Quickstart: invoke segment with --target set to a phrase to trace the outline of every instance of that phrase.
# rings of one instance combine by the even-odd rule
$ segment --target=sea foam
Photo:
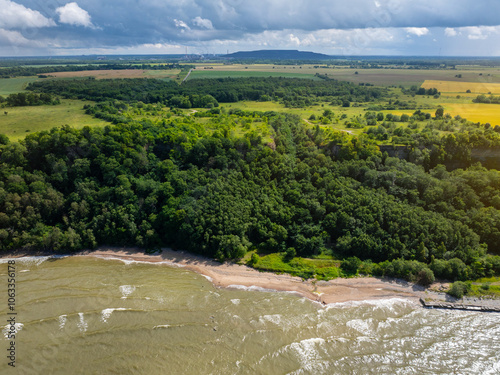
[[[131,309],[125,308],[109,308],[107,309],[102,310],[101,314],[101,319],[105,324],[111,315],[114,311],[126,311]]]
[[[122,285],[119,287],[121,294],[122,292],[122,299],[125,299],[131,294],[135,291],[136,287],[131,285]]]
[[[63,329],[67,321],[67,315],[61,315],[61,317],[60,315],[58,319],[59,321],[59,328],[62,329]]]
[[[25,266],[38,266],[44,262],[50,259],[61,259],[69,256],[67,255],[52,255],[50,256],[31,256],[15,258],[1,258],[0,260],[0,264],[4,264],[9,262],[10,261],[15,261],[16,263],[20,263],[24,265]]]
[[[23,329],[24,325],[21,323],[16,323],[14,324],[14,328],[11,332],[11,324],[7,324],[2,330],[2,332],[5,338],[8,339],[9,339],[9,334],[13,334],[17,335],[17,333]]]
[[[84,320],[84,313],[80,312],[79,314],[78,312],[79,318],[79,322],[77,323],[78,327],[82,333],[86,332],[88,327],[88,323]]]

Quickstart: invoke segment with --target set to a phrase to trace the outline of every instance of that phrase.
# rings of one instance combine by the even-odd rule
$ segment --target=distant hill
[[[331,57],[327,55],[318,53],[301,51],[295,50],[260,50],[256,51],[242,51],[222,56],[226,58],[237,59],[269,59],[292,60],[317,60],[330,59]]]

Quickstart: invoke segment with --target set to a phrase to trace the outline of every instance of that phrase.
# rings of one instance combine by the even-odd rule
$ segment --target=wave
[[[182,268],[186,267],[185,265],[170,261],[165,260],[161,261],[151,261],[141,260],[125,259],[123,258],[110,255],[93,255],[93,257],[105,260],[115,260],[120,261],[127,265],[136,264],[159,265],[167,265],[173,267]]]
[[[322,373],[330,366],[330,362],[327,360],[322,358],[322,354],[328,355],[325,347],[326,340],[322,338],[309,338],[286,345],[274,352],[264,355],[256,364],[260,364],[265,360],[269,359],[271,360],[283,354],[290,352],[294,354],[300,364],[300,369],[289,374],[299,374],[305,371],[309,373]]]
[[[208,280],[208,281],[213,282],[213,278],[209,276],[203,274],[199,274],[202,276]]]
[[[71,256],[69,255],[51,255],[49,256],[30,256],[15,258],[1,258],[0,260],[0,264],[4,264],[9,262],[13,260],[17,262],[21,263],[26,266],[38,266],[46,261],[50,259],[60,259],[65,258]],[[26,270],[22,271],[20,272],[25,272]]]
[[[171,327],[171,326],[167,324],[165,325],[157,325],[152,328],[154,329],[163,328],[167,328]]]
[[[119,287],[121,294],[122,292],[122,299],[125,299],[131,294],[135,291],[136,287],[131,285],[122,285]]]
[[[77,323],[78,327],[82,333],[86,332],[88,327],[88,323],[84,320],[84,313],[80,312],[79,314],[78,312],[79,318],[79,322]]]
[[[380,299],[368,300],[352,301],[332,303],[325,305],[325,310],[334,309],[344,309],[356,307],[367,306],[372,306],[376,308],[390,309],[391,310],[397,305],[403,305],[418,306],[415,302],[409,299],[397,298],[390,298],[388,299]]]
[[[110,317],[114,311],[125,311],[130,310],[132,309],[124,308],[108,308],[101,311],[101,320],[105,323],[107,323],[107,321]]]
[[[60,316],[59,317],[59,328],[62,329],[63,329],[67,321],[67,315],[62,315]]]
[[[17,335],[17,333],[23,329],[24,325],[21,323],[15,323],[13,326],[13,328],[15,329],[11,330],[12,325],[11,324],[7,324],[2,330],[2,334],[4,335],[5,339],[9,339],[9,334],[13,334]]]

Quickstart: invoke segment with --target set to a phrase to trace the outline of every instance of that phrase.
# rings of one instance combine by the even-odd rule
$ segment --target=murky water
[[[160,264],[148,264],[79,257],[58,258],[29,258],[16,261],[16,370],[10,369],[5,355],[0,356],[0,373],[35,374],[324,374],[500,374],[500,314],[469,312],[427,310],[411,302],[399,299],[338,304],[323,307],[292,294],[244,290],[220,290],[202,276],[189,271]],[[7,328],[7,262],[0,265],[0,317]],[[8,353],[9,340],[2,338],[2,353]]]

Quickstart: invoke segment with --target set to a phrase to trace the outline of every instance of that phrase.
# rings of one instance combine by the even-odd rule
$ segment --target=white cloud
[[[25,28],[37,28],[55,26],[54,21],[45,17],[39,12],[25,7],[9,0],[0,0],[0,28],[6,29]]]
[[[469,40],[482,40],[487,39],[489,36],[500,33],[500,26],[473,26],[471,27],[466,27],[460,28],[460,30],[466,33]]]
[[[30,41],[23,36],[20,32],[16,31],[1,29],[0,30],[0,45],[3,46],[24,46],[29,45],[32,43]]]
[[[447,28],[444,30],[444,34],[449,37],[453,37],[458,35],[457,31],[453,28]]]
[[[293,35],[295,34],[290,34],[289,37],[290,42],[292,42],[292,43],[297,45],[297,46],[301,45],[301,42],[299,38],[295,36]]]
[[[147,43],[138,45],[130,46],[109,47],[93,48],[72,48],[72,54],[94,54],[98,55],[115,54],[123,55],[132,54],[178,54],[184,52],[184,46],[164,43],[154,43],[156,44]],[[59,47],[52,50],[52,54],[61,55],[67,54],[67,46],[57,46]],[[69,43],[73,45],[75,43]]]
[[[178,28],[185,30],[190,30],[190,28],[184,21],[176,19],[174,19],[175,26]]]
[[[331,29],[320,30],[312,32],[305,32],[301,30],[279,30],[273,31],[267,30],[261,33],[256,34],[248,33],[237,41],[233,40],[219,40],[218,44],[237,44],[241,46],[240,49],[258,49],[263,47],[274,49],[300,48],[328,54],[334,53],[347,54],[361,54],[385,48],[389,44],[393,43],[395,34],[398,30],[381,28],[378,29],[373,28],[369,29],[353,29],[349,30]],[[208,44],[204,41],[204,45]],[[321,49],[317,48],[321,45]]]
[[[204,19],[198,16],[192,20],[193,24],[201,28],[211,30],[214,28],[212,22],[208,19]]]
[[[91,28],[95,28],[91,21],[91,17],[87,11],[79,7],[76,2],[72,2],[56,9],[56,11],[59,15],[59,22],[62,23],[77,26],[82,26]]]
[[[407,27],[409,28],[405,28],[406,32],[409,34],[415,35],[419,37],[429,34],[429,29],[425,28],[426,27],[421,28],[417,27]]]

